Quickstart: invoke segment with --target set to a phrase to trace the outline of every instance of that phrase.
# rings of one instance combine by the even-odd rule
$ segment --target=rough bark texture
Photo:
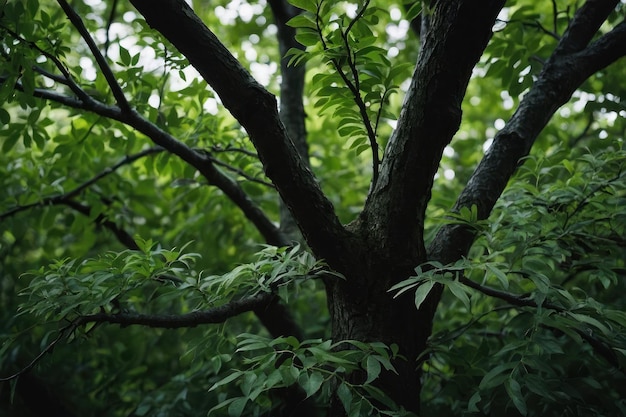
[[[415,266],[426,260],[423,238],[424,213],[435,173],[444,148],[458,128],[461,117],[460,105],[472,70],[491,36],[491,29],[503,1],[494,1],[484,5],[479,14],[469,2],[440,2],[435,5],[429,18],[430,26],[425,35],[416,70],[401,113],[397,128],[387,146],[379,180],[369,197],[360,217],[351,227],[363,243],[355,272],[344,282],[330,282],[328,288],[334,339],[380,340],[386,343],[397,343],[407,360],[395,363],[399,375],[385,374],[379,382],[380,389],[392,393],[396,402],[410,411],[419,412],[420,371],[416,363],[417,358],[424,349],[432,327],[432,306],[416,312],[412,297],[406,296],[394,300],[387,290],[394,284],[413,275]]]

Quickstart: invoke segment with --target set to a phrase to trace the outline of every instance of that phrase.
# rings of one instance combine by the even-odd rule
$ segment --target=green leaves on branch
[[[312,78],[311,89],[316,98],[315,105],[322,114],[330,115],[337,120],[340,135],[346,138],[350,147],[359,154],[371,148],[373,155],[374,182],[377,176],[379,162],[378,133],[381,120],[396,118],[386,110],[390,95],[398,90],[398,79],[408,78],[409,64],[392,65],[387,56],[387,50],[380,46],[379,36],[383,36],[384,30],[377,27],[380,14],[388,12],[370,5],[370,0],[356,3],[334,3],[323,0],[311,1],[298,0],[291,3],[303,9],[303,13],[290,20],[287,24],[298,29],[296,38],[306,49],[293,48],[287,53],[293,66],[308,60],[319,61],[329,64]],[[352,13],[346,11],[351,7]]]
[[[283,337],[271,339],[252,334],[241,334],[236,353],[246,357],[245,361],[248,365],[246,370],[236,370],[215,383],[209,391],[216,391],[233,384],[238,384],[242,396],[226,399],[212,409],[209,415],[214,415],[225,409],[229,416],[236,417],[246,414],[251,414],[253,410],[268,404],[266,396],[269,390],[297,385],[303,390],[307,398],[315,395],[323,403],[329,400],[336,385],[336,394],[342,403],[348,416],[373,415],[402,415],[395,405],[379,390],[372,385],[382,372],[396,372],[391,361],[397,358],[397,346],[387,346],[380,342],[366,343],[355,341],[344,341],[337,343],[320,339],[300,341],[293,337]],[[365,380],[362,384],[348,381],[348,374],[355,371],[365,372]],[[380,409],[381,405],[385,405],[385,409]]]
[[[150,240],[146,241],[138,240],[139,251],[110,252],[100,257],[83,261],[66,259],[56,261],[45,268],[30,272],[33,277],[30,286],[22,292],[29,299],[23,306],[24,311],[43,317],[47,320],[57,320],[102,312],[134,311],[149,312],[171,312],[173,306],[185,311],[203,309],[227,302],[235,295],[243,296],[257,294],[261,292],[275,292],[287,296],[287,285],[298,281],[334,273],[326,269],[323,263],[317,261],[308,252],[303,252],[298,248],[279,248],[268,246],[259,252],[257,262],[241,265],[224,275],[204,275],[193,270],[193,265],[200,255],[193,253],[183,253],[186,245],[179,249],[166,250]]]
[[[595,414],[592,410],[601,408],[619,416],[625,411],[624,404],[608,403],[599,404],[588,393],[602,390],[620,395],[609,381],[626,366],[626,314],[614,305],[623,305],[621,298],[626,255],[626,215],[626,152],[620,142],[605,141],[597,152],[581,149],[578,157],[565,160],[565,153],[529,157],[507,189],[488,222],[479,221],[476,207],[463,209],[449,222],[474,229],[478,237],[467,258],[449,265],[430,261],[416,268],[416,276],[399,283],[390,290],[396,294],[414,290],[416,306],[422,307],[436,283],[446,286],[441,303],[448,308],[440,308],[428,352],[425,388],[439,396],[427,401],[436,411],[438,401],[447,411],[451,401],[458,401],[458,392],[468,393],[456,412],[504,416],[514,410],[521,415]],[[478,387],[467,392],[467,387]]]
[[[55,261],[46,268],[42,267],[38,270],[29,272],[33,278],[29,286],[21,293],[29,299],[22,306],[23,311],[32,313],[37,316],[42,316],[47,320],[58,320],[101,312],[115,312],[120,309],[147,309],[154,302],[154,298],[165,297],[171,298],[174,285],[163,285],[163,283],[176,283],[180,281],[179,276],[188,273],[199,255],[191,253],[183,253],[184,248],[168,250],[162,248],[150,241],[138,241],[141,251],[110,252],[100,257],[81,261],[77,259],[63,259]]]

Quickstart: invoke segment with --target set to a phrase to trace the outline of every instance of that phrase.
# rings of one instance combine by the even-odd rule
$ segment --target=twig
[[[206,324],[218,324],[238,315],[267,305],[273,301],[276,296],[271,293],[262,293],[257,295],[233,301],[223,305],[207,310],[194,312],[181,315],[153,315],[130,313],[120,313],[116,314],[98,313],[79,317],[71,321],[69,325],[60,330],[56,338],[24,368],[11,376],[0,378],[0,381],[9,381],[15,379],[29,371],[64,338],[79,327],[89,323],[102,323],[119,324],[123,327],[134,325],[140,325],[155,328],[169,329],[188,328]]]
[[[19,34],[4,26],[0,26],[4,30],[16,40],[27,45],[41,54],[46,58],[51,60],[64,77],[66,82],[62,83],[68,86],[77,97],[83,101],[89,101],[91,98],[74,80],[71,74],[62,62],[56,57],[38,46],[35,42],[29,41],[19,35]]]
[[[112,221],[107,219],[106,215],[100,213],[93,222],[104,227],[112,232],[118,240],[121,243],[126,247],[132,250],[139,250],[139,247],[133,237],[129,233]],[[63,204],[77,211],[85,216],[89,216],[92,209],[88,206],[72,200],[62,200],[57,204]]]
[[[72,190],[64,194],[45,198],[37,202],[21,206],[18,206],[4,213],[0,214],[0,220],[10,217],[20,212],[36,207],[60,204],[67,204],[67,202],[98,181],[114,172],[121,167],[131,163],[143,157],[164,151],[164,149],[159,147],[154,147],[142,151],[132,155],[127,156],[113,166],[107,168],[88,180],[78,186]]]
[[[342,38],[346,52],[347,63],[351,71],[354,82],[354,84],[343,71],[340,62],[336,59],[331,59],[331,63],[350,91],[353,97],[353,99],[359,110],[360,115],[366,130],[373,156],[372,165],[373,172],[372,179],[372,189],[376,185],[379,175],[379,167],[380,163],[378,145],[375,132],[373,130],[371,122],[367,113],[367,108],[361,96],[359,86],[359,77],[355,62],[352,57],[348,37],[349,32],[358,19],[362,17],[370,1],[367,0],[355,18],[351,21],[346,30],[341,33]],[[319,14],[323,0],[319,2],[316,14],[316,29],[323,48],[326,52],[329,49],[324,38],[320,23],[320,18]]]
[[[51,342],[25,367],[21,369],[16,373],[10,376],[6,377],[0,377],[0,382],[13,380],[17,378],[31,370],[46,354],[51,352],[61,339],[65,337],[68,332],[71,333],[79,326],[73,323],[71,323],[60,330],[56,338]]]
[[[115,18],[117,6],[118,4],[118,0],[113,0],[111,5],[111,9],[107,20],[105,34],[106,32],[106,39],[104,45],[104,57],[108,57],[108,51],[110,44],[110,30],[113,22]]]
[[[533,299],[522,297],[494,289],[477,283],[463,276],[459,276],[459,282],[460,282],[486,295],[506,301],[513,305],[531,307],[540,307]],[[614,367],[623,371],[616,355],[611,347],[591,335],[579,329],[572,329],[593,348],[593,350],[601,356]],[[541,305],[541,307],[553,310],[560,313],[566,312],[566,310],[554,304],[544,301]]]
[[[595,187],[586,195],[579,201],[571,214],[567,214],[563,227],[564,230],[572,218],[586,205],[590,198],[594,196],[597,193],[601,191],[605,188],[609,186],[614,182],[619,180],[626,175],[626,172],[620,172],[612,178],[608,180],[604,183],[600,184]]]
[[[514,23],[518,23],[523,26],[536,28],[540,30],[558,41],[562,38],[555,31],[551,31],[543,26],[539,21],[531,21],[519,19],[503,20],[505,19],[497,19],[498,22],[502,22],[506,24]]]
[[[57,0],[68,18],[80,34],[87,44],[103,74],[113,94],[120,109],[125,113],[130,113],[131,107],[105,58],[100,51],[89,33],[80,17],[67,2],[66,0]]]
[[[217,159],[209,155],[209,159],[215,164],[223,167],[230,171],[235,173],[243,177],[248,180],[271,188],[275,188],[275,186],[271,183],[252,176],[248,174],[244,171],[238,168]]]
[[[123,327],[134,325],[140,325],[155,328],[171,329],[195,327],[199,325],[210,324],[218,324],[238,315],[264,306],[270,303],[276,296],[271,293],[263,293],[230,302],[229,303],[207,310],[178,315],[155,315],[131,313],[119,313],[115,314],[99,313],[79,317],[73,322],[78,326],[90,323],[102,323],[119,324]]]
[[[252,201],[242,188],[234,181],[215,167],[211,160],[202,152],[194,150],[154,124],[135,111],[131,111],[130,114],[122,113],[118,107],[105,104],[90,97],[85,101],[47,90],[38,88],[33,91],[33,96],[62,104],[72,108],[90,111],[97,114],[123,123],[146,135],[154,143],[180,158],[187,163],[195,168],[213,185],[219,188],[246,216],[257,228],[268,244],[279,246],[288,246],[290,242],[274,223],[267,216],[256,203]],[[23,86],[18,82],[14,87],[23,92]],[[0,85],[9,78],[0,76]]]

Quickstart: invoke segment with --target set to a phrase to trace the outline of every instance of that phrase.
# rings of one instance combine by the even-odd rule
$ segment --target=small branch
[[[68,86],[77,97],[84,101],[89,101],[91,98],[74,80],[71,74],[62,62],[58,58],[39,47],[35,42],[29,41],[10,29],[4,26],[0,26],[4,30],[16,40],[27,45],[38,52],[43,56],[51,60],[64,77],[64,82],[61,82]],[[2,77],[0,77],[0,81],[2,81]],[[48,76],[43,74],[41,75]]]
[[[223,167],[230,171],[235,173],[243,177],[249,181],[257,183],[271,188],[275,188],[273,184],[269,182],[254,177],[248,174],[244,171],[240,169],[219,160],[209,155],[209,159],[215,164]]]
[[[242,188],[234,181],[218,170],[209,158],[201,152],[192,149],[133,110],[128,114],[121,111],[118,107],[107,105],[89,97],[84,101],[44,89],[35,89],[33,95],[36,97],[56,102],[72,108],[90,111],[104,117],[122,122],[147,136],[154,143],[180,158],[187,163],[195,168],[207,179],[209,183],[221,189],[224,193],[246,216],[255,226],[263,236],[268,244],[279,246],[288,246],[290,242],[267,216],[256,203],[252,201]],[[16,83],[15,88],[23,92],[22,83]],[[0,84],[6,81],[8,77],[0,77]]]
[[[110,44],[110,30],[113,22],[115,18],[118,2],[118,0],[112,0],[111,7],[108,19],[107,20],[105,32],[106,34],[106,38],[104,46],[104,56],[107,57]]]
[[[503,300],[513,305],[523,307],[539,307],[535,301],[525,296],[517,295],[502,291],[486,286],[477,283],[464,276],[459,276],[459,282],[486,295]],[[561,312],[564,310],[560,307],[545,301],[541,306],[550,309]]]
[[[367,113],[367,108],[360,94],[360,84],[358,72],[355,61],[352,57],[350,46],[348,40],[349,33],[356,21],[362,17],[370,1],[367,0],[354,18],[345,30],[341,34],[346,52],[347,64],[351,71],[354,82],[354,84],[343,71],[340,62],[336,59],[331,59],[331,62],[339,75],[352,94],[353,99],[359,110],[360,115],[367,133],[368,138],[373,155],[372,166],[373,171],[372,182],[372,189],[376,185],[379,175],[380,162],[378,144],[376,138],[376,134],[373,129],[371,122]],[[321,42],[322,46],[325,51],[329,49],[325,41],[320,24],[319,11],[322,5],[320,1],[316,14],[316,29]]]
[[[72,190],[64,194],[45,198],[37,202],[22,206],[18,206],[4,213],[0,214],[0,220],[10,217],[20,212],[33,208],[51,205],[64,204],[98,181],[111,174],[124,165],[130,164],[143,157],[165,151],[161,148],[150,148],[132,155],[127,156],[113,166],[107,168],[95,176],[81,184]]]
[[[112,232],[116,237],[118,241],[126,247],[132,250],[139,250],[139,247],[134,239],[130,234],[120,227],[114,222],[108,219],[104,214],[100,214],[94,221],[95,223],[104,227]],[[56,203],[65,205],[77,211],[85,216],[89,216],[92,209],[88,206],[72,200],[63,200]]]
[[[87,44],[103,74],[122,112],[127,113],[131,112],[131,107],[105,58],[100,51],[89,33],[80,17],[67,2],[66,0],[57,0],[68,18],[80,34]]]
[[[597,33],[601,26],[619,2],[619,0],[587,0],[576,12],[563,36],[561,41],[555,50],[553,55],[564,55],[583,50],[589,43]]]
[[[601,191],[615,182],[623,178],[626,174],[626,172],[620,172],[605,183],[600,184],[595,187],[577,203],[572,213],[566,215],[566,218],[564,222],[563,229],[565,229],[572,218],[588,203],[589,199],[593,197],[597,193]]]
[[[534,300],[494,289],[477,283],[463,276],[459,276],[459,282],[460,282],[486,295],[503,300],[513,305],[523,307],[540,307]],[[611,347],[591,335],[577,328],[572,329],[592,347],[595,352],[601,356],[614,367],[623,371],[617,357]],[[560,313],[566,312],[566,310],[554,304],[544,301],[541,305],[542,308],[550,309]]]
[[[33,66],[33,70],[41,75],[54,81],[61,84],[69,86],[69,82],[66,77],[55,74],[50,72],[39,66]]]
[[[47,353],[51,353],[55,346],[67,335],[72,333],[78,326],[78,324],[71,323],[60,330],[56,338],[45,347],[28,365],[20,370],[16,373],[10,376],[6,377],[0,377],[0,382],[9,381],[14,380],[23,375],[29,371],[42,360],[42,359]]]
[[[228,319],[255,309],[260,309],[272,302],[276,295],[269,293],[263,293],[254,296],[230,302],[226,304],[209,310],[199,311],[181,315],[151,315],[131,313],[122,313],[116,314],[98,313],[79,317],[63,328],[52,342],[25,367],[18,372],[8,377],[0,378],[0,381],[9,381],[15,379],[29,371],[64,338],[75,331],[79,327],[91,323],[102,323],[119,324],[123,327],[134,325],[140,325],[154,328],[173,329],[194,327],[205,324],[216,324],[223,323]]]
[[[123,327],[134,325],[140,325],[155,328],[171,329],[197,327],[198,325],[223,323],[228,319],[249,311],[262,308],[267,305],[274,299],[275,295],[270,293],[262,293],[257,295],[233,301],[228,303],[208,310],[198,311],[180,315],[154,315],[131,313],[120,313],[116,314],[98,313],[79,317],[73,321],[76,327],[89,323],[102,323],[119,324]]]
[[[555,31],[551,31],[543,26],[539,21],[531,21],[520,19],[510,19],[512,20],[497,19],[498,22],[502,22],[506,24],[518,23],[525,27],[529,27],[536,28],[555,39],[558,41],[562,38]]]

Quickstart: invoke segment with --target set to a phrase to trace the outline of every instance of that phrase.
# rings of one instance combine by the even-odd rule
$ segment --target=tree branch
[[[265,239],[268,244],[279,246],[287,246],[289,242],[280,231],[257,205],[247,195],[239,185],[217,169],[208,156],[201,152],[193,150],[132,109],[127,113],[122,112],[118,107],[105,104],[87,96],[84,100],[71,97],[44,89],[36,88],[33,93],[35,97],[53,101],[75,109],[84,110],[124,123],[142,133],[152,140],[155,144],[176,155],[195,168],[207,179],[209,183],[221,189],[224,193],[235,205],[239,207],[246,216],[255,226]],[[14,87],[20,91],[24,91],[22,85],[18,82]],[[8,79],[0,76],[0,84]]]
[[[276,296],[270,293],[262,293],[257,295],[233,301],[221,306],[202,311],[197,311],[181,315],[152,315],[132,313],[120,313],[116,314],[98,313],[90,315],[80,316],[73,320],[66,326],[60,330],[56,338],[25,367],[13,375],[0,379],[0,381],[7,381],[15,379],[29,371],[64,338],[71,334],[79,327],[91,323],[102,323],[119,324],[123,327],[134,325],[138,325],[155,328],[172,329],[195,327],[199,325],[223,323],[228,319],[249,311],[262,308],[272,302]]]
[[[497,290],[487,286],[481,285],[461,275],[458,280],[465,285],[478,291],[486,295],[503,300],[513,305],[523,307],[540,307],[535,301],[529,298],[520,296]],[[623,370],[616,355],[610,346],[586,332],[580,329],[574,328],[573,330],[592,347],[594,351],[605,359],[611,365],[618,369]],[[552,303],[544,302],[540,306],[564,314],[566,310]]]
[[[249,181],[257,183],[265,186],[271,188],[275,188],[273,184],[263,180],[255,177],[238,168],[231,165],[209,155],[211,162],[219,166],[223,167],[232,172],[248,180]]]
[[[569,28],[528,93],[523,98],[517,110],[503,129],[499,131],[493,142],[457,200],[453,210],[457,211],[462,207],[470,207],[476,203],[480,220],[486,219],[518,166],[521,159],[528,155],[533,144],[541,131],[558,108],[568,101],[575,90],[591,75],[626,55],[626,23],[622,22],[611,31],[581,50],[580,43],[591,38],[588,27],[581,22],[593,22],[597,28],[613,9],[606,7],[590,8],[599,2],[596,0],[589,0],[587,4],[576,13]],[[439,261],[445,264],[457,260],[466,255],[475,237],[475,231],[462,225],[445,225],[438,233],[429,248],[429,259]],[[594,15],[580,16],[583,11]],[[618,0],[612,0],[608,3],[616,4]]]
[[[105,58],[108,54],[108,50],[110,45],[110,37],[111,35],[110,30],[116,15],[118,0],[113,0],[110,7],[110,12],[106,24],[105,29],[106,37],[105,42],[103,47],[104,51]]]
[[[473,68],[478,61],[492,34],[492,28],[498,13],[504,4],[504,0],[491,0],[481,5],[480,13],[470,2],[436,1],[430,17],[430,25],[424,36],[416,68],[398,121],[398,125],[387,145],[378,183],[369,193],[361,219],[372,240],[378,242],[397,258],[397,262],[418,263],[425,258],[423,235],[423,224],[426,205],[429,200],[434,176],[444,149],[458,129],[461,119],[461,105]]]
[[[277,29],[277,38],[279,47],[281,76],[282,80],[280,84],[280,106],[279,113],[288,135],[294,144],[304,163],[310,169],[309,152],[305,119],[305,115],[303,99],[306,68],[304,63],[297,65],[288,65],[289,60],[286,56],[287,52],[293,48],[303,50],[303,46],[295,39],[296,29],[287,25],[288,21],[303,11],[290,4],[285,0],[269,0],[268,3],[272,11]],[[291,240],[304,244],[304,239],[298,225],[285,202],[281,198],[279,207],[280,215],[280,229]]]
[[[278,115],[275,97],[257,83],[183,0],[164,0],[156,3],[149,0],[131,0],[131,2],[146,19],[149,25],[166,37],[190,62],[217,93],[225,106],[246,130],[256,148],[267,175],[275,185],[281,196],[292,212],[310,246],[319,258],[323,258],[339,272],[345,267],[343,254],[352,246],[348,242],[350,235],[342,226],[334,211],[332,204],[326,197],[290,139]]]
[[[76,89],[77,99],[42,89],[35,89],[34,93],[36,97],[54,101],[73,108],[89,111],[126,124],[149,137],[154,143],[185,161],[195,168],[206,178],[209,183],[219,188],[244,214],[252,222],[268,244],[285,247],[291,243],[281,231],[249,197],[238,184],[220,171],[207,155],[192,149],[152,123],[130,107],[108,64],[96,46],[81,20],[65,0],[57,0],[67,15],[85,40],[104,74],[121,108],[107,105],[91,97],[75,84],[67,71],[63,67],[59,68]],[[286,308],[281,304],[275,302],[258,309],[257,313],[264,324],[268,324],[264,316],[270,315],[275,318],[282,317],[281,326],[273,325],[272,329],[279,327],[284,332],[273,336],[290,335],[300,335],[300,330],[295,324]],[[137,244],[131,236],[113,222],[99,216],[98,221],[114,233],[121,242],[131,249],[138,249]],[[90,208],[67,198],[63,203],[84,214],[89,214]],[[59,62],[53,55],[51,59],[59,66]],[[21,84],[17,83],[16,88],[23,90]],[[7,80],[0,77],[0,83]],[[311,173],[305,169],[314,181]],[[295,188],[299,182],[294,181]]]
[[[32,208],[58,204],[64,204],[98,181],[111,174],[124,165],[130,164],[143,157],[157,153],[162,152],[163,148],[150,148],[132,155],[127,156],[113,166],[107,168],[95,176],[81,184],[72,190],[60,195],[44,198],[40,201],[22,206],[18,206],[11,209],[6,212],[0,214],[0,221],[4,219],[12,216],[18,213]]]
[[[168,329],[187,328],[207,324],[215,324],[222,323],[228,319],[247,312],[266,306],[274,299],[275,295],[270,293],[262,293],[257,295],[228,302],[228,303],[208,310],[198,311],[180,315],[155,315],[131,313],[119,313],[115,314],[99,313],[79,317],[72,322],[77,326],[79,326],[89,323],[102,323],[119,324],[123,327],[134,325],[139,325],[147,327]]]
[[[70,324],[61,329],[58,334],[57,337],[48,344],[27,366],[21,369],[14,374],[7,377],[0,377],[0,382],[13,380],[30,371],[33,367],[37,365],[47,353],[51,353],[56,345],[65,337],[73,332],[78,326],[71,322]]]
[[[34,42],[26,40],[17,33],[10,29],[4,26],[0,27],[16,40],[27,45],[34,50],[38,52],[43,56],[51,61],[61,73],[62,77],[57,76],[53,74],[43,73],[41,74],[53,80],[60,78],[62,84],[67,85],[74,94],[81,100],[89,100],[89,96],[76,82],[66,67],[57,57],[42,49]],[[0,77],[0,82],[6,81],[7,77]]]
[[[131,111],[131,107],[125,96],[121,87],[117,81],[111,69],[95,43],[95,42],[84,25],[81,18],[65,0],[57,0],[68,18],[80,34],[87,44],[107,82],[115,98],[118,105],[122,111],[126,113]]]
[[[561,40],[554,51],[554,55],[565,55],[580,51],[586,47],[595,35],[610,13],[614,10],[620,0],[587,0],[578,10],[569,25]]]
[[[140,249],[133,237],[125,230],[117,225],[116,223],[108,219],[104,214],[99,214],[94,221],[96,224],[101,225],[113,233],[121,244],[132,250],[138,250]],[[70,199],[58,201],[56,204],[62,204],[71,208],[85,216],[90,216],[92,208],[88,206]]]

